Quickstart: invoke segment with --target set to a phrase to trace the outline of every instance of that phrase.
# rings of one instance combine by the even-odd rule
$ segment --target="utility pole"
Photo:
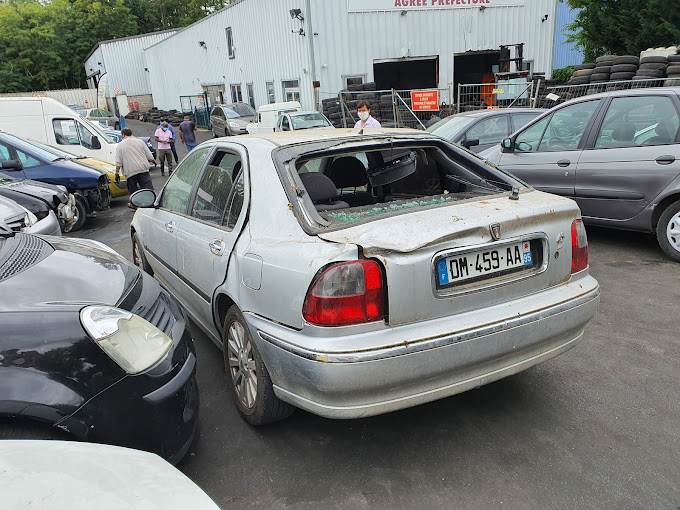
[[[318,83],[317,78],[314,45],[314,32],[312,24],[311,0],[306,0],[306,7],[305,18],[307,22],[307,28],[309,52],[310,64],[310,73],[313,85],[314,105],[315,110],[319,110],[319,100],[317,88],[315,85]]]

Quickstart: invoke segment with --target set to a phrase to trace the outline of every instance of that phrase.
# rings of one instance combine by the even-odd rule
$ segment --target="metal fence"
[[[534,82],[525,80],[520,82],[475,84],[458,84],[456,107],[458,112],[462,112],[490,108],[523,107],[533,107]]]
[[[322,99],[322,111],[336,127],[354,127],[358,120],[357,107],[359,101],[365,101],[369,103],[372,116],[381,123],[382,127],[402,127],[424,129],[428,124],[453,113],[450,89],[429,89],[427,90],[383,90],[341,91],[338,96]]]
[[[652,79],[619,81],[599,83],[594,83],[578,85],[568,85],[551,87],[545,88],[537,98],[536,106],[542,108],[550,108],[571,99],[598,93],[612,91],[667,86],[680,86],[680,79],[659,78],[661,79]]]
[[[204,128],[209,128],[210,124],[210,118],[207,97],[206,93],[200,95],[184,96],[180,96],[181,112],[186,115],[190,115],[196,126]]]

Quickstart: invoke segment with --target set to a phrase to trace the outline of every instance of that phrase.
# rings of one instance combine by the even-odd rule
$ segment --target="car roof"
[[[458,117],[463,116],[477,117],[484,116],[498,115],[508,113],[527,113],[542,112],[547,110],[543,108],[517,108],[511,107],[509,108],[487,109],[482,109],[463,112],[457,113],[453,115]]]
[[[594,94],[581,96],[577,98],[571,99],[555,106],[561,106],[587,100],[610,97],[631,96],[665,95],[669,93],[675,93],[676,95],[680,95],[680,87],[653,87],[651,88],[643,88],[629,89],[605,92]],[[568,85],[559,89],[564,89],[564,93],[569,91]],[[559,92],[553,88],[550,92],[554,93]]]
[[[415,140],[423,139],[441,141],[440,137],[424,131],[407,128],[363,128],[363,136],[358,133],[362,130],[350,128],[327,129],[321,128],[277,132],[270,132],[241,135],[237,137],[228,137],[214,140],[220,140],[248,145],[250,141],[260,140],[268,142],[276,146],[285,146],[318,141],[330,141],[335,140],[339,142],[354,139],[358,142],[379,139],[388,140],[395,137],[408,138]]]

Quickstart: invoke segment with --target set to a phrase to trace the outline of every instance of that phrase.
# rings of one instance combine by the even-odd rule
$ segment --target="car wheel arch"
[[[664,211],[675,202],[680,201],[680,191],[678,191],[665,197],[658,202],[654,208],[652,215],[652,219],[651,224],[653,231],[656,231],[657,226],[660,218]]]
[[[215,324],[216,329],[221,337],[224,324],[228,310],[234,305],[238,306],[236,302],[230,295],[223,291],[218,291],[214,299],[213,319]]]

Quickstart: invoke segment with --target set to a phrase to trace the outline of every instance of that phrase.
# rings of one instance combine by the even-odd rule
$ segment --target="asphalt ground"
[[[229,393],[220,350],[196,328],[192,328],[198,355],[198,380],[201,393],[200,430],[190,451],[178,467],[212,497],[220,507],[232,509],[496,509],[680,509],[680,331],[678,325],[680,298],[680,265],[666,260],[651,235],[588,227],[591,273],[601,282],[600,311],[586,329],[584,341],[569,352],[522,373],[469,392],[415,408],[372,418],[337,422],[299,411],[286,421],[255,429],[240,418]],[[98,239],[131,259],[129,224],[134,212],[126,207],[126,198],[114,199],[111,209],[93,218],[74,236]],[[131,122],[134,134],[152,134],[155,126]],[[166,181],[157,169],[151,172],[157,190]],[[199,132],[199,142],[212,135]]]

